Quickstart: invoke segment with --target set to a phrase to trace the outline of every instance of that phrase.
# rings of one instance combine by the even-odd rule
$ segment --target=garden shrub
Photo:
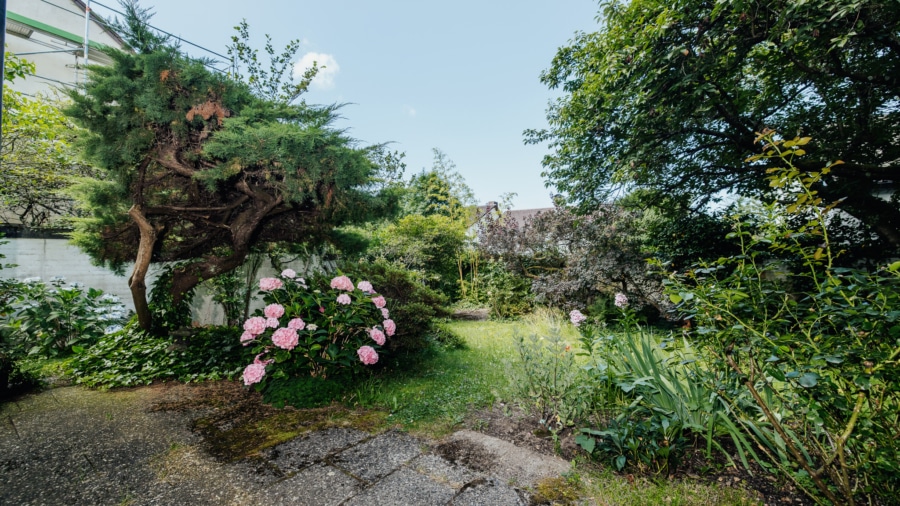
[[[76,347],[84,348],[92,345],[103,335],[120,327],[127,319],[126,307],[120,303],[117,297],[93,288],[83,289],[80,283],[65,284],[65,278],[55,277],[47,284],[36,278],[30,278],[17,285],[7,281],[2,289],[15,291],[15,298],[7,299],[5,313],[0,318],[4,338],[11,346],[26,354],[49,358],[71,354]]]
[[[900,424],[897,417],[900,404],[900,262],[871,271],[835,266],[839,246],[832,242],[825,224],[838,203],[823,203],[815,189],[832,165],[816,171],[799,170],[793,162],[809,139],[777,140],[771,134],[761,137],[765,153],[752,159],[771,163],[770,184],[781,192],[788,205],[764,207],[769,217],[757,233],[749,233],[739,221],[732,236],[741,243],[741,254],[698,265],[670,278],[670,297],[695,324],[690,336],[706,358],[709,386],[717,389],[731,406],[751,405],[753,409],[735,409],[732,415],[772,469],[777,469],[815,499],[843,504],[891,502],[900,490]],[[783,257],[793,257],[798,271],[767,260],[773,250]],[[806,217],[798,228],[788,228],[786,214]]]
[[[417,280],[416,276],[403,267],[385,260],[378,260],[370,262],[363,261],[345,263],[340,268],[351,277],[369,280],[388,300],[391,306],[390,313],[397,325],[397,332],[387,344],[392,353],[408,352],[413,353],[424,350],[430,343],[428,337],[432,330],[435,319],[445,318],[450,315],[445,307],[449,299],[441,293],[426,286]]]
[[[132,319],[123,329],[103,336],[93,347],[79,351],[74,357],[69,367],[75,382],[93,387],[119,387],[149,384],[156,380],[202,381],[237,377],[246,362],[250,352],[239,343],[240,330],[232,327],[218,327],[198,328],[187,338],[176,338],[169,335],[157,336],[140,329],[136,319]]]
[[[270,376],[274,379],[304,376],[327,378],[354,374],[363,370],[362,365],[375,365],[379,360],[378,353],[395,334],[398,326],[391,318],[385,297],[377,293],[370,281],[360,280],[356,285],[346,276],[336,276],[326,285],[311,280],[312,288],[292,270],[286,269],[277,277],[260,279],[259,285],[266,307],[244,322],[244,332],[240,337],[240,343],[251,347],[256,358],[244,369],[243,378],[245,385],[260,384],[260,390]]]

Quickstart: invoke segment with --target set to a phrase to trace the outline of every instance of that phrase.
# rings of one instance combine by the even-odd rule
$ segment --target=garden
[[[565,95],[548,109],[548,129],[525,132],[527,143],[549,143],[545,177],[560,193],[554,207],[525,215],[513,213],[508,197],[481,207],[448,155],[435,148],[432,168],[405,178],[404,154],[381,145],[362,147],[333,125],[339,108],[298,102],[316,70],[294,83],[284,74],[295,46],[280,55],[266,47],[273,66],[245,65],[248,77],[213,73],[138,22],[148,15],[131,2],[132,23],[118,26],[135,51],[115,54],[112,67],[94,67],[84,93],[70,93],[64,124],[80,133],[62,144],[104,177],[77,176],[67,188],[72,240],[96,262],[121,271],[129,267],[133,311],[116,298],[66,278],[16,280],[0,275],[0,387],[5,398],[61,383],[110,390],[166,382],[238,385],[257,394],[273,420],[312,410],[359,410],[368,427],[395,428],[436,439],[464,427],[570,460],[570,473],[533,491],[535,502],[619,504],[895,504],[900,484],[900,232],[900,210],[892,172],[897,164],[900,8],[880,2],[764,2],[769,9],[753,10],[742,2],[686,3],[677,13],[658,0],[605,3],[603,30],[580,35],[560,51],[541,80]],[[216,322],[195,321],[190,308],[199,289],[211,293],[222,317]],[[257,62],[243,24],[233,47],[235,58]],[[28,65],[7,53],[7,69]],[[151,264],[161,274],[147,287]]]

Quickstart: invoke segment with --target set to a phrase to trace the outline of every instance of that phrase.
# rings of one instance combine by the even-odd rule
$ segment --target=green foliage
[[[605,430],[583,429],[575,440],[586,452],[612,465],[619,471],[632,470],[636,472],[669,475],[674,471],[689,445],[682,422],[677,418],[650,411],[638,418],[629,418],[623,415],[611,421]]]
[[[519,356],[521,369],[515,372],[518,376],[519,397],[525,400],[527,406],[536,409],[540,415],[541,421],[549,430],[556,432],[586,418],[594,410],[593,396],[583,370],[576,362],[576,356],[574,347],[563,339],[558,328],[552,328],[549,334],[545,336],[534,334],[528,337],[518,337],[516,341],[516,350]]]
[[[735,417],[772,466],[782,471],[809,494],[837,503],[853,504],[857,500],[894,497],[898,490],[898,425],[896,414],[900,404],[900,370],[897,365],[900,348],[900,262],[872,271],[834,266],[835,252],[825,225],[836,204],[825,201],[816,186],[832,170],[833,164],[814,171],[798,169],[795,158],[803,155],[809,138],[780,140],[769,134],[759,137],[765,148],[754,160],[765,159],[778,165],[770,170],[770,185],[783,191],[785,207],[769,206],[770,217],[759,232],[751,234],[737,221],[733,235],[742,244],[742,254],[699,265],[685,273],[671,276],[671,297],[697,326],[691,337],[709,360],[708,386],[732,385],[720,392],[731,406],[752,405],[752,410],[735,409]],[[797,269],[769,260],[771,251],[793,259]],[[799,228],[786,228],[784,215],[807,216]]]
[[[89,386],[106,388],[145,385],[157,380],[202,381],[237,377],[248,357],[248,350],[240,345],[238,338],[240,332],[237,328],[223,327],[202,328],[183,340],[168,336],[156,336],[140,329],[133,318],[122,330],[105,335],[93,346],[76,354],[69,367],[75,382]]]
[[[65,193],[77,178],[97,176],[97,171],[82,162],[74,144],[81,130],[61,112],[58,104],[45,97],[30,97],[14,90],[7,84],[34,71],[34,65],[6,51],[4,58],[6,85],[3,89],[2,141],[0,145],[0,218],[9,223],[20,223],[29,227],[48,227],[65,225],[64,220],[76,213],[73,200]]]
[[[75,349],[90,347],[107,332],[126,322],[125,307],[119,303],[118,298],[93,288],[83,289],[81,283],[72,283],[66,286],[64,278],[54,278],[47,285],[34,277],[18,285],[14,301],[10,302],[5,313],[0,318],[0,330],[12,347],[20,349],[22,353],[48,358],[71,354]],[[6,287],[13,287],[12,283],[6,282]]]
[[[429,346],[428,335],[435,319],[450,316],[445,307],[448,301],[445,295],[424,285],[415,275],[401,265],[382,260],[369,262],[365,261],[341,264],[341,269],[353,278],[369,280],[390,302],[390,315],[397,325],[397,333],[388,342],[388,347],[395,352],[404,351],[414,353],[421,351]]]
[[[276,54],[270,35],[266,34],[265,50],[269,59],[269,69],[265,69],[259,59],[258,49],[253,49],[250,43],[249,26],[245,18],[235,29],[238,33],[232,36],[232,45],[228,47],[228,54],[232,60],[235,79],[244,80],[250,85],[256,95],[271,101],[291,103],[305,93],[320,68],[316,65],[305,71],[298,83],[292,79],[293,68],[293,59],[300,47],[301,41],[296,39],[289,42],[281,54]],[[246,77],[242,73],[242,66],[246,68]]]
[[[257,252],[249,254],[246,262],[237,269],[207,280],[207,284],[213,293],[213,300],[222,306],[228,326],[238,326],[248,317],[254,289],[255,289],[257,273],[265,257],[262,253]]]
[[[415,274],[421,282],[452,297],[459,293],[459,276],[457,259],[462,254],[466,239],[466,232],[462,223],[447,216],[436,214],[426,216],[412,213],[376,231],[374,243],[369,249],[370,255],[379,258],[384,258],[393,263],[403,266]]]
[[[179,329],[189,328],[192,324],[191,303],[194,292],[193,288],[183,294],[181,299],[176,301],[171,292],[171,287],[176,269],[181,268],[180,264],[168,264],[160,269],[150,296],[149,307],[153,317],[153,325],[149,332],[159,335],[164,335]]]
[[[496,261],[488,261],[479,264],[477,271],[472,273],[473,282],[465,281],[468,294],[466,300],[473,303],[486,305],[489,309],[490,318],[501,319],[511,319],[523,316],[531,311],[534,306],[531,291],[531,281],[508,270],[504,264]],[[477,254],[476,250],[469,254]]]
[[[767,192],[766,165],[745,160],[763,126],[829,140],[809,146],[811,160],[801,164],[810,171],[838,158],[848,163],[824,178],[819,188],[830,202],[846,197],[842,209],[875,229],[896,248],[900,242],[898,209],[874,195],[880,180],[894,180],[900,157],[900,109],[895,105],[900,83],[900,47],[896,43],[896,27],[900,21],[900,3],[875,0],[746,1],[654,0],[621,0],[602,3],[598,31],[579,34],[559,51],[541,78],[548,87],[562,90],[563,97],[549,106],[547,130],[526,132],[528,143],[549,143],[553,152],[544,159],[545,175],[564,195],[588,211],[626,190],[642,189],[644,201],[663,205],[691,203],[698,210],[725,191],[757,197]]]
[[[335,400],[340,399],[349,387],[338,378],[326,378],[314,376],[292,376],[269,380],[262,389],[263,401],[278,408],[289,406],[299,409],[314,408],[329,404]]]

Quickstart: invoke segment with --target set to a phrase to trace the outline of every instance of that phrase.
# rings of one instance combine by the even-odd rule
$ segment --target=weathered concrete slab
[[[286,479],[265,488],[261,493],[263,500],[260,504],[294,506],[327,506],[340,504],[349,498],[363,492],[363,483],[334,467],[323,464],[316,464]]]
[[[395,431],[389,431],[339,454],[332,458],[332,463],[356,477],[371,483],[387,475],[421,454],[421,443],[409,435]]]
[[[456,492],[453,488],[435,482],[423,475],[404,467],[399,469],[378,482],[361,494],[353,497],[344,504],[348,506],[444,506],[455,496]]]
[[[321,461],[330,455],[348,448],[370,437],[367,433],[355,429],[333,428],[313,433],[306,437],[296,439],[277,446],[266,453],[265,457],[278,467],[284,474],[291,474],[313,464]]]
[[[407,467],[415,471],[428,477],[436,482],[444,484],[458,491],[467,484],[484,477],[482,474],[463,466],[456,465],[436,455],[430,454],[424,454],[409,463]]]
[[[454,498],[452,502],[452,506],[488,506],[497,505],[526,506],[527,503],[514,488],[498,483],[494,480],[483,480],[467,488]]]
[[[472,445],[493,456],[488,469],[480,469],[488,474],[496,476],[508,483],[521,487],[530,487],[543,478],[560,476],[568,471],[570,467],[569,463],[559,458],[540,454],[526,449],[520,448],[510,443],[494,437],[467,430],[462,430],[451,435],[447,441]]]

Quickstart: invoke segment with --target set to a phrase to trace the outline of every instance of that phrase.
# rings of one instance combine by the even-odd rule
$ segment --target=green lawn
[[[516,403],[515,372],[519,369],[515,341],[517,336],[548,335],[553,324],[559,326],[562,337],[574,345],[578,339],[577,331],[558,317],[545,314],[516,322],[470,321],[447,323],[446,327],[465,341],[466,348],[436,351],[405,372],[389,373],[366,381],[358,387],[351,401],[363,407],[381,409],[389,412],[388,423],[401,425],[411,432],[431,437],[439,437],[459,428],[467,413],[500,401]],[[551,486],[549,496],[559,493],[554,504],[567,504],[565,498],[569,487],[588,504],[617,505],[669,504],[676,505],[728,505],[761,504],[754,494],[739,488],[723,487],[695,481],[655,481],[623,476],[582,463],[574,465],[571,479],[556,490]]]

